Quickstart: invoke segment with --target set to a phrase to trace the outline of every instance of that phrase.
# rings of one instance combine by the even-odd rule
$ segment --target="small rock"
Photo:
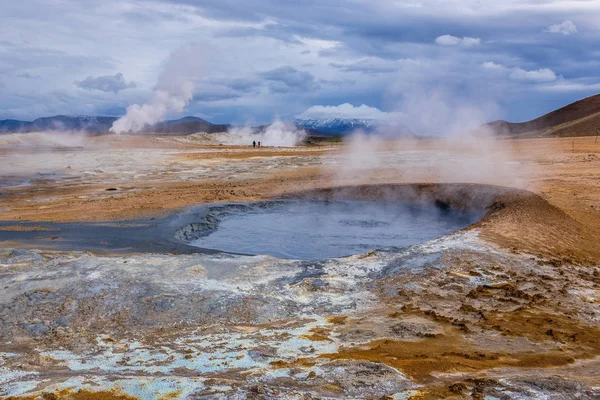
[[[23,326],[29,333],[31,335],[35,337],[39,337],[47,334],[50,332],[50,328],[41,323],[37,323],[35,324],[24,324]]]

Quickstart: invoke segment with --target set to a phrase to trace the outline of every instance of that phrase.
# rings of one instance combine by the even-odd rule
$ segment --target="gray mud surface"
[[[334,200],[289,200],[285,201],[263,203],[258,208],[256,203],[247,205],[247,209],[235,211],[225,205],[219,212],[210,211],[205,218],[204,230],[199,225],[198,237],[194,239],[192,234],[190,244],[203,248],[217,249],[228,252],[251,254],[265,254],[290,259],[317,260],[363,253],[374,250],[395,250],[439,237],[466,227],[481,218],[481,213],[455,210],[433,205],[418,205],[395,202],[354,200],[350,201]]]
[[[121,222],[75,223],[44,223],[0,221],[0,241],[14,241],[35,246],[39,248],[66,251],[89,251],[103,253],[110,252],[119,254],[150,253],[188,254],[197,253],[214,253],[218,251],[187,245],[190,240],[209,233],[216,229],[219,219],[230,213],[247,211],[268,206],[269,202],[258,202],[256,203],[241,203],[197,206],[188,208],[180,212],[161,218]]]
[[[296,200],[289,199],[244,203],[213,204],[192,207],[163,218],[122,222],[98,223],[42,223],[0,221],[0,241],[15,241],[51,250],[110,252],[122,254],[141,253],[163,253],[180,254],[224,252],[236,254],[268,254],[285,258],[316,259],[344,256],[379,249],[396,247],[400,248],[437,237],[465,227],[481,218],[481,213],[472,211],[455,211],[439,204],[421,205],[368,201],[312,200]],[[226,227],[221,233],[219,226],[226,221]]]

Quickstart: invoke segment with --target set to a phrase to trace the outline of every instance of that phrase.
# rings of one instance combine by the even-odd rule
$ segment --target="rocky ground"
[[[600,245],[600,146],[591,138],[500,141],[482,147],[432,140],[377,143],[369,140],[343,145],[287,149],[254,149],[206,145],[188,138],[97,138],[73,145],[57,144],[41,149],[12,144],[3,150],[0,220],[15,222],[2,228],[19,230],[20,220],[34,221],[41,235],[55,235],[60,241],[60,232],[44,231],[45,222],[133,220],[165,215],[183,206],[205,202],[257,200],[301,192],[306,196],[410,197],[415,201],[437,201],[457,207],[480,207],[488,210],[483,220],[467,229],[423,244],[392,252],[375,251],[356,256],[318,261],[283,260],[265,256],[238,256],[222,254],[106,254],[36,249],[19,241],[3,241],[0,262],[0,397],[21,399],[246,398],[551,399],[600,399]],[[360,189],[330,192],[325,188],[362,185]]]

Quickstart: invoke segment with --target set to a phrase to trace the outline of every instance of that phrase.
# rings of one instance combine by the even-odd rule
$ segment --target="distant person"
[[[261,147],[261,143],[259,140],[258,145],[259,149]]]
[[[256,141],[253,141],[253,148],[256,148]]]

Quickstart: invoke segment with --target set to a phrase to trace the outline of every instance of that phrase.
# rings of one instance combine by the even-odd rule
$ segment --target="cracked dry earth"
[[[417,194],[458,207],[477,199],[487,211],[482,221],[464,230],[431,241],[395,251],[374,251],[361,255],[318,261],[294,261],[265,256],[246,256],[223,254],[151,254],[101,255],[83,251],[36,250],[15,242],[5,243],[0,258],[0,397],[18,399],[271,399],[362,398],[382,399],[600,399],[600,268],[593,211],[576,206],[565,185],[549,187],[546,174],[570,174],[561,163],[559,172],[546,169],[537,179],[541,196],[484,186],[460,186],[459,190],[438,190],[436,186],[411,186]],[[27,195],[19,189],[3,200],[6,216],[15,216],[10,199]],[[590,166],[566,153],[560,162],[573,162],[576,169]],[[353,192],[353,196],[377,196],[379,188]],[[588,186],[585,201],[595,201],[597,188]],[[32,195],[31,199],[51,205],[54,200]],[[311,155],[308,162],[318,165],[321,155]],[[384,191],[398,192],[401,186],[389,186]],[[309,172],[297,181],[305,184]],[[290,191],[288,186],[279,187],[281,193]],[[267,196],[260,189],[253,196]],[[43,227],[45,213],[37,222]],[[25,212],[34,216],[31,206]]]

